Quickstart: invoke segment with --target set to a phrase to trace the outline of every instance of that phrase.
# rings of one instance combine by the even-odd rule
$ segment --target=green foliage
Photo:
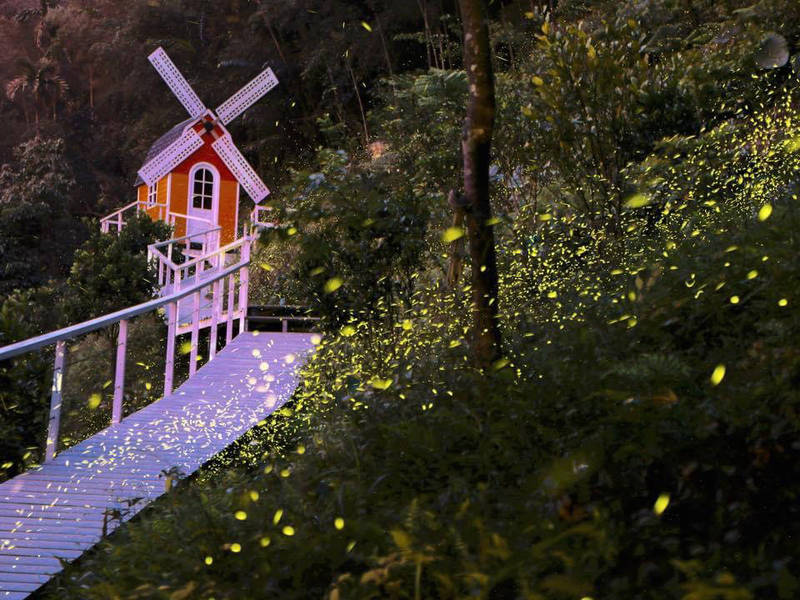
[[[267,589],[283,597],[462,597],[466,596],[611,597],[792,597],[796,590],[796,489],[799,422],[796,417],[799,319],[791,308],[799,293],[796,263],[800,214],[792,203],[765,221],[734,219],[729,232],[690,238],[643,268],[611,276],[613,293],[581,311],[580,319],[509,330],[511,364],[486,378],[459,366],[458,330],[439,320],[453,309],[420,297],[418,314],[381,346],[396,349],[396,357],[379,360],[360,327],[324,342],[305,374],[305,384],[291,409],[282,411],[238,446],[236,461],[249,469],[231,473],[223,462],[104,544],[81,571],[80,587],[51,588],[60,597],[100,598],[124,590],[135,597],[167,597],[188,588],[203,596],[257,598]],[[728,368],[716,386],[709,377],[719,363]],[[155,559],[160,569],[142,568]]]
[[[147,262],[147,245],[169,236],[169,227],[142,216],[130,219],[119,236],[96,233],[78,251],[66,289],[57,294],[50,288],[36,288],[10,294],[0,308],[0,346],[54,330],[71,322],[80,322],[151,299],[155,291],[153,275]],[[0,440],[0,476],[12,475],[40,459],[48,411],[52,362],[52,348],[28,354],[4,362],[0,367]],[[69,445],[107,426],[111,399],[117,326],[71,343],[68,348],[63,398],[62,443]],[[130,412],[158,398],[161,379],[152,373],[162,373],[163,349],[163,325],[160,320],[146,317],[131,323],[126,408]],[[91,394],[98,394],[101,402],[85,410]]]
[[[531,129],[536,135],[535,142],[554,164],[564,185],[565,199],[574,209],[584,212],[594,222],[607,225],[611,230],[619,228],[624,199],[627,192],[624,170],[628,164],[647,155],[656,141],[669,134],[689,133],[697,127],[695,112],[676,65],[669,60],[650,65],[637,25],[632,21],[606,24],[594,31],[581,24],[556,27],[545,21],[539,43],[538,61],[530,66],[530,103],[521,109],[533,122]]]
[[[147,260],[147,245],[166,239],[170,236],[170,228],[162,221],[153,221],[146,215],[142,214],[129,219],[119,235],[101,234],[98,227],[77,253],[67,283],[68,288],[65,298],[65,309],[69,319],[74,322],[86,320],[116,311],[151,299],[156,291],[156,278]]]
[[[52,357],[51,352],[45,351],[0,362],[0,480],[13,476],[41,459],[48,413]],[[60,300],[56,291],[47,287],[10,294],[0,306],[0,347],[51,330],[57,326],[59,315],[50,308]]]
[[[285,226],[266,234],[267,239],[280,244],[291,257],[291,263],[283,270],[288,274],[284,283],[325,318],[329,326],[336,327],[355,317],[371,320],[397,304],[409,305],[414,288],[415,271],[424,253],[424,240],[428,218],[422,201],[393,169],[371,163],[356,164],[342,151],[323,150],[319,155],[320,171],[315,173],[297,172],[285,193],[293,198],[293,205],[278,217]]]
[[[461,163],[460,142],[467,95],[467,79],[464,71],[448,71],[433,69],[425,73],[399,76],[383,82],[380,92],[383,102],[381,108],[372,114],[379,136],[388,144],[388,151],[393,154],[394,168],[410,175],[410,181],[418,195],[429,198],[434,207],[443,206],[449,189],[458,189]]]
[[[3,165],[0,171],[0,253],[4,257],[0,269],[0,298],[17,289],[25,289],[45,284],[49,279],[64,277],[71,263],[72,250],[83,233],[82,228],[69,217],[70,195],[76,184],[73,169],[66,160],[64,140],[36,138],[15,148],[13,163]]]
[[[76,184],[74,172],[65,157],[65,143],[63,139],[48,139],[36,138],[17,147],[14,153],[14,163],[5,165],[0,173],[0,184],[2,188],[0,195],[0,204],[7,205],[16,203],[37,204],[44,204],[54,211],[61,212]]]
[[[254,265],[256,293],[309,303],[326,316],[326,333],[292,401],[201,472],[116,534],[42,594],[59,598],[418,598],[794,598],[800,590],[796,543],[798,529],[800,318],[793,307],[800,297],[797,96],[791,66],[758,73],[751,57],[766,26],[779,29],[772,7],[786,10],[785,38],[797,43],[796,8],[783,0],[767,0],[749,9],[739,2],[561,2],[536,44],[500,76],[493,198],[503,206],[496,226],[506,356],[485,373],[470,368],[468,286],[445,292],[441,283],[442,229],[450,224],[443,196],[458,184],[458,149],[465,76],[452,68],[389,79],[369,125],[385,144],[369,156],[322,149],[311,170],[293,171],[277,221]],[[272,16],[293,25],[295,2]],[[326,47],[310,61],[318,76],[325,64]],[[447,53],[429,50],[429,61],[446,62]],[[330,72],[333,96],[343,90]],[[525,20],[542,25],[536,10]],[[429,26],[418,41],[430,43]]]

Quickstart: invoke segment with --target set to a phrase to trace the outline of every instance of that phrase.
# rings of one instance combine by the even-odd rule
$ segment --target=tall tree
[[[42,59],[35,63],[26,59],[21,59],[18,63],[20,74],[6,84],[6,93],[8,98],[13,101],[21,96],[26,96],[31,100],[35,113],[35,119],[38,135],[40,114],[42,110],[52,110],[53,119],[56,119],[56,109],[59,101],[64,99],[69,88],[66,82],[60,75],[56,64],[47,59]]]
[[[501,355],[501,338],[498,322],[498,278],[493,231],[490,221],[492,214],[489,193],[489,167],[496,106],[487,10],[485,0],[459,0],[464,33],[464,66],[468,75],[469,95],[466,120],[464,126],[462,144],[467,233],[472,264],[473,355],[476,365],[486,368]]]

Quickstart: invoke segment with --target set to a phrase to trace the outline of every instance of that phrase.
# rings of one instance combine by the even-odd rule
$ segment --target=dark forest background
[[[441,0],[274,0],[217,2],[65,0],[0,4],[0,110],[5,134],[0,139],[0,345],[139,301],[153,293],[143,248],[169,232],[143,218],[118,236],[99,236],[96,218],[131,201],[133,177],[150,143],[185,115],[145,58],[158,45],[164,46],[205,102],[216,107],[268,64],[282,84],[232,125],[233,137],[271,189],[277,227],[262,235],[252,261],[252,301],[308,304],[319,315],[324,338],[290,404],[107,540],[40,595],[55,598],[483,598],[489,599],[682,598],[689,600],[792,599],[800,594],[800,394],[800,281],[797,258],[800,247],[800,5],[794,0],[488,0],[497,107],[489,186],[499,277],[498,307],[503,357],[484,368],[474,367],[470,316],[471,262],[450,196],[462,190],[461,138],[468,94],[457,2]],[[0,364],[0,477],[11,476],[39,461],[48,399],[51,352]],[[113,331],[71,345],[64,447],[107,424]],[[159,397],[164,322],[141,320],[127,407],[132,410]]]

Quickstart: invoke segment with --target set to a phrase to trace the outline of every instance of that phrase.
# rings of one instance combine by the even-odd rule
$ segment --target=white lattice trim
[[[234,144],[230,135],[226,133],[212,144],[212,147],[223,161],[245,191],[255,203],[259,203],[270,193],[268,188],[239,151]]]
[[[278,85],[278,81],[272,69],[268,68],[245,86],[224,103],[217,108],[216,113],[222,122],[226,125],[246,110],[272,89]]]
[[[192,117],[197,118],[204,114],[207,109],[175,65],[163,49],[160,47],[147,58]]]
[[[152,186],[156,182],[169,173],[177,166],[197,150],[202,147],[204,143],[200,135],[190,127],[180,138],[168,146],[154,158],[143,166],[138,173],[141,178],[148,186]]]

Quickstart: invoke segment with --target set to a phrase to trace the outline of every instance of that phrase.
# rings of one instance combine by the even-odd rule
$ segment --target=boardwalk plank
[[[73,561],[100,540],[104,512],[110,508],[125,508],[125,498],[144,497],[124,515],[126,521],[165,491],[162,471],[176,466],[188,475],[236,440],[250,428],[288,400],[297,384],[296,369],[313,346],[310,334],[264,334],[246,333],[239,336],[173,394],[158,401],[57,456],[55,460],[0,485],[0,600],[21,600],[62,569],[57,557]],[[114,520],[108,524],[110,532],[120,524]]]

